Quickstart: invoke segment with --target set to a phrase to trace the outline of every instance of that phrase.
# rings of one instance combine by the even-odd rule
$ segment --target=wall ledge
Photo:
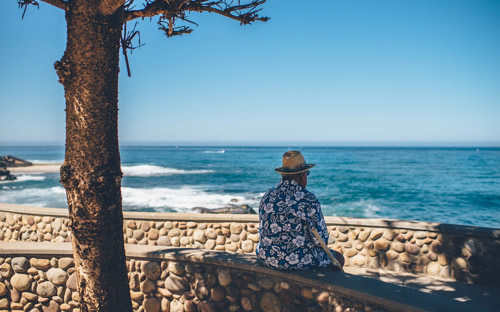
[[[259,264],[254,255],[242,254],[204,250],[193,248],[168,248],[153,246],[128,244],[126,248],[127,259],[133,258],[137,260],[156,261],[166,260],[170,261],[187,262],[204,265],[209,265],[260,274],[273,278],[295,282],[303,286],[312,287],[339,294],[361,302],[377,305],[388,311],[442,311],[446,310],[463,311],[479,310],[484,311],[494,311],[489,309],[499,303],[498,289],[489,289],[489,296],[477,298],[469,302],[458,302],[455,294],[451,293],[444,295],[440,293],[426,293],[413,288],[386,283],[379,280],[326,269],[303,271],[282,271],[270,269]],[[46,243],[10,242],[8,243],[0,243],[0,257],[12,257],[21,256],[47,258],[52,257],[64,257],[72,254],[70,243]],[[467,289],[465,293],[469,294],[471,289]]]
[[[328,226],[361,227],[400,229],[436,232],[454,235],[477,237],[496,239],[500,239],[500,229],[481,227],[438,223],[400,220],[392,219],[333,217],[329,216],[324,218]],[[210,214],[188,213],[169,213],[147,212],[133,212],[123,211],[124,220],[163,221],[161,220],[178,221],[185,221],[223,223],[233,222],[234,223],[258,223],[258,216],[247,214]],[[28,215],[33,215],[57,217],[68,217],[68,210],[59,208],[51,208],[20,205],[4,203],[0,203],[0,212],[4,212]]]

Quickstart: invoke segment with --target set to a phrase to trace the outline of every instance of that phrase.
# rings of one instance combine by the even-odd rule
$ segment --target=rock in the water
[[[11,172],[4,167],[6,166],[1,166],[1,163],[0,165],[0,181],[9,181],[14,180],[17,178],[9,173]]]
[[[33,165],[31,162],[9,155],[5,155],[7,156],[0,156],[0,167],[25,167]]]
[[[203,207],[196,207],[192,209],[194,212],[203,213],[227,214],[256,214],[256,212],[249,206],[245,204],[240,205],[230,204],[229,206],[220,208],[216,208],[212,209]]]

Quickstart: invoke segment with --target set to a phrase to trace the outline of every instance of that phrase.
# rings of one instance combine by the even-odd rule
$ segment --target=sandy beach
[[[26,173],[59,173],[60,168],[61,164],[47,163],[38,163],[31,166],[25,167],[9,167],[8,169],[11,173],[15,174]]]

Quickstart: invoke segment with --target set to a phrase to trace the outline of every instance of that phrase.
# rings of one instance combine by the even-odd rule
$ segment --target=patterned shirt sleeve
[[[305,222],[309,228],[315,228],[318,232],[326,244],[328,241],[328,233],[326,224],[322,213],[321,206],[319,202],[313,193],[306,191],[306,194],[304,198],[304,205],[300,205],[305,209],[304,213],[305,217]],[[320,244],[311,232],[310,234],[317,247],[321,245]]]

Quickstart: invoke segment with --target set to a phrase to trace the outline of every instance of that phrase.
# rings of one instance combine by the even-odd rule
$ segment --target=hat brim
[[[275,171],[281,174],[282,175],[292,175],[301,173],[305,172],[309,170],[316,165],[314,164],[305,164],[303,167],[295,169],[284,168],[284,167],[275,168]]]

